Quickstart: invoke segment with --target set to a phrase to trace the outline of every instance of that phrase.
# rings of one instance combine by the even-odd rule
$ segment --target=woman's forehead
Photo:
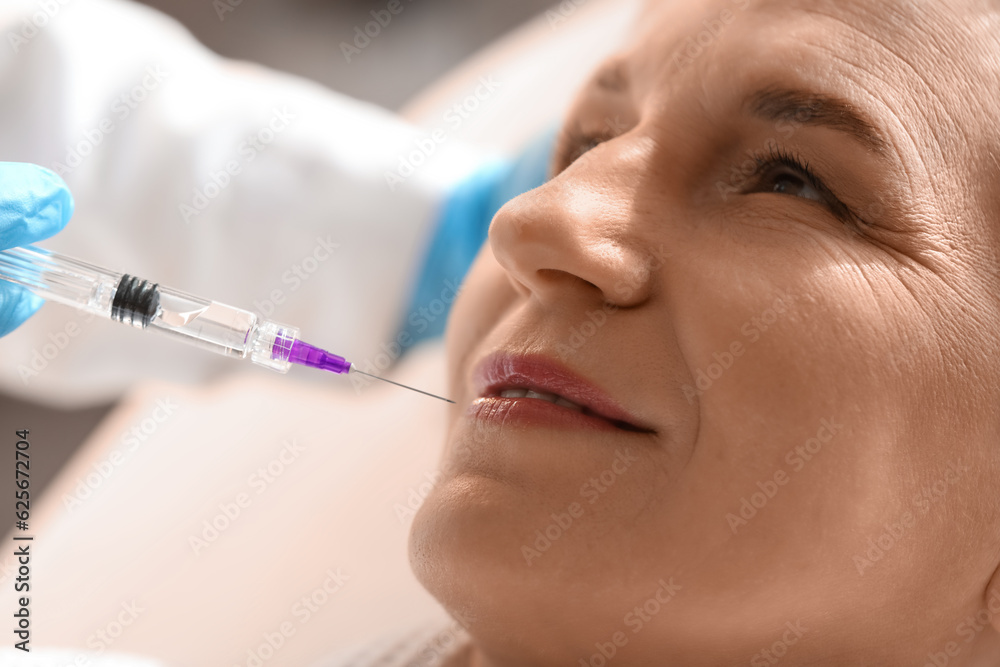
[[[995,0],[645,0],[642,21],[647,21],[654,17],[666,16],[680,9],[696,7],[703,11],[721,11],[728,8],[738,11],[765,12],[778,12],[790,15],[796,12],[808,12],[831,16],[854,16],[871,19],[885,17],[895,21],[894,17],[911,21],[928,12],[940,12],[957,16],[1000,11],[1000,4]]]
[[[804,91],[841,99],[866,115],[875,127],[908,146],[897,145],[895,149],[919,152],[919,161],[940,168],[966,158],[971,150],[988,155],[995,148],[1000,90],[1000,0],[653,0],[638,27],[638,40],[594,79],[598,87],[626,89],[637,104],[680,96],[710,107],[712,98],[752,97],[755,91],[787,82]]]
[[[1000,59],[1000,0],[650,0],[637,26],[639,38],[633,50],[635,56],[681,52],[708,52],[738,36],[746,47],[760,49],[779,46],[788,49],[809,45],[874,55],[882,49],[925,69],[953,71],[957,68],[982,67],[996,72]]]

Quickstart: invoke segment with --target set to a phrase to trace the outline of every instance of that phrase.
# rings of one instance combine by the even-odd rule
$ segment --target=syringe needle
[[[392,384],[419,393],[453,404],[456,402],[412,387],[384,378],[369,374],[359,370],[352,366],[350,372],[359,373],[368,377]]]

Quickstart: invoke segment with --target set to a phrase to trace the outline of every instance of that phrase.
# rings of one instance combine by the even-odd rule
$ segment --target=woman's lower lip
[[[531,426],[557,428],[572,430],[591,430],[621,432],[626,432],[608,420],[568,408],[543,399],[531,398],[506,398],[496,396],[479,398],[470,405],[468,412],[469,416],[480,421],[499,424],[516,423]]]

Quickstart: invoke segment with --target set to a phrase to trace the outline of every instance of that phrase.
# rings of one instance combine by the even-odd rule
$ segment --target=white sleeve
[[[38,163],[62,174],[74,195],[77,212],[65,231],[41,246],[228,304],[263,312],[275,320],[301,327],[303,339],[361,363],[392,347],[442,199],[456,182],[490,158],[448,139],[447,131],[431,136],[382,109],[344,97],[312,83],[251,65],[223,60],[202,47],[176,23],[151,9],[119,0],[4,0],[0,19],[0,160]],[[67,406],[114,398],[140,376],[194,383],[246,365],[110,322],[90,319],[62,306],[47,304],[38,315],[0,343],[0,392]]]

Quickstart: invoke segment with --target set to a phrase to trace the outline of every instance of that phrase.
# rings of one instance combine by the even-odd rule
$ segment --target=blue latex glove
[[[535,139],[515,160],[492,164],[484,168],[459,185],[445,204],[419,279],[410,301],[407,318],[403,323],[399,339],[402,349],[422,340],[443,335],[454,292],[461,283],[487,237],[489,225],[497,211],[510,200],[545,183],[558,128],[552,128]]]
[[[63,180],[52,172],[36,165],[0,162],[0,250],[27,245],[49,237],[63,229],[72,215],[74,207],[73,199]],[[30,292],[16,285],[0,280],[0,336],[6,335],[20,325],[41,306],[42,300]]]

